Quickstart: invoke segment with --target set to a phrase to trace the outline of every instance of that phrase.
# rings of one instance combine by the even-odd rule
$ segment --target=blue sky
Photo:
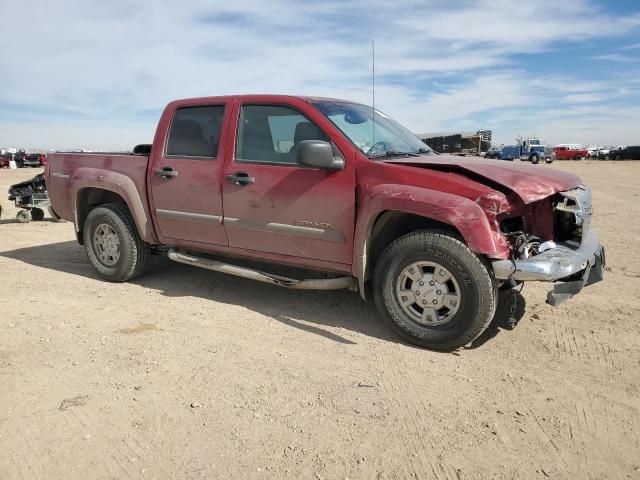
[[[376,45],[376,106],[415,132],[435,132],[492,128],[496,141],[510,143],[518,135],[538,135],[549,143],[640,144],[640,3],[636,1],[556,0],[520,1],[494,0],[469,1],[424,0],[290,1],[283,0],[218,2],[212,1],[42,1],[1,0],[0,7],[3,29],[0,53],[4,67],[0,77],[0,146],[51,148],[125,149],[152,140],[156,122],[164,105],[172,99],[195,96],[257,92],[332,96],[370,103],[371,93],[371,39]]]

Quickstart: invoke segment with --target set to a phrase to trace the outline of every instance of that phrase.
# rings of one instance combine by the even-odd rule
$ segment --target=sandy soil
[[[577,297],[555,310],[544,303],[546,286],[529,284],[523,291],[528,310],[514,331],[492,330],[473,346],[448,355],[401,344],[377,319],[372,306],[352,293],[295,292],[175,264],[158,257],[150,273],[130,284],[108,284],[99,280],[74,239],[72,224],[47,222],[14,223],[15,210],[2,192],[4,212],[0,232],[0,479],[196,478],[380,478],[487,479],[564,478],[569,479],[640,478],[640,244],[640,162],[599,162],[581,161],[539,166],[576,171],[594,188],[595,225],[607,249],[609,270],[605,281],[586,289]],[[37,172],[26,170],[0,170],[0,190]]]

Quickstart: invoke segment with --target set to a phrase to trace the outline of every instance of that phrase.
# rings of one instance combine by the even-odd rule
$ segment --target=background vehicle
[[[46,155],[38,153],[34,153],[32,154],[26,154],[22,161],[22,167],[40,167],[46,164]]]
[[[142,273],[154,246],[162,246],[170,260],[294,289],[357,289],[364,299],[368,286],[382,318],[405,340],[426,347],[450,351],[480,336],[495,314],[499,290],[509,292],[518,282],[533,280],[557,282],[547,300],[555,306],[603,277],[604,253],[595,233],[590,227],[591,193],[574,174],[489,160],[436,154],[408,130],[367,106],[339,100],[273,95],[244,95],[181,100],[170,103],[160,118],[153,145],[138,145],[132,154],[51,153],[45,177],[54,213],[74,222],[76,234],[94,268],[107,280],[121,283]],[[222,261],[219,257],[251,259],[269,264],[255,269]],[[284,265],[306,270],[304,280],[273,272]]]
[[[610,158],[613,160],[640,160],[640,146],[625,146],[610,152]]]
[[[543,160],[548,164],[553,162],[553,158],[548,149],[547,145],[531,145],[525,150],[524,148],[520,155],[520,159],[528,161],[532,163],[532,164],[536,164]]]
[[[588,151],[577,144],[562,144],[556,146],[553,151],[556,159],[561,160],[580,160],[588,156]]]
[[[9,153],[4,153],[6,154],[0,154],[0,168],[9,168],[10,164],[10,162],[13,158],[13,155]]]
[[[590,158],[592,158],[602,160],[609,160],[610,158],[609,154],[612,147],[606,146],[604,147],[598,147],[590,153]]]
[[[520,157],[520,147],[516,145],[505,145],[498,147],[493,147],[486,153],[485,158],[496,159],[500,159],[505,160],[512,161]]]
[[[534,164],[536,164],[543,160],[547,163],[552,163],[553,159],[551,152],[547,146],[538,138],[524,138],[520,137],[516,139],[517,145],[520,149],[519,159],[523,161],[528,161]]]
[[[436,152],[463,155],[479,155],[484,152],[488,151],[491,145],[492,134],[491,130],[478,130],[474,132],[465,132],[437,134],[417,134],[416,136]]]

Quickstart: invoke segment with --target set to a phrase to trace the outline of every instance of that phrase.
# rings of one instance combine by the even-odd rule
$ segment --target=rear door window
[[[224,105],[212,105],[210,106],[201,106],[185,107],[177,109],[171,124],[166,150],[166,156],[179,157],[215,158],[217,154],[224,111]]]

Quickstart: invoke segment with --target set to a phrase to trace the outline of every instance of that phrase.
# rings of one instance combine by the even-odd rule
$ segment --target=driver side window
[[[252,163],[296,164],[296,147],[302,140],[316,140],[329,141],[328,137],[318,127],[299,112],[289,107],[268,105],[244,105],[240,113],[237,143],[237,161]]]

